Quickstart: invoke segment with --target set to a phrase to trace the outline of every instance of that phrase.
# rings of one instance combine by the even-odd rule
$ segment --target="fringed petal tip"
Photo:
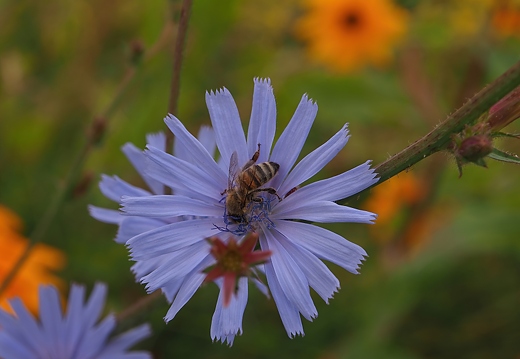
[[[233,345],[235,337],[238,336],[242,335],[242,329],[238,328],[238,331],[234,333],[230,333],[226,334],[227,333],[221,333],[218,335],[213,335],[212,338],[213,343],[219,342],[226,345],[230,347]]]
[[[305,335],[305,334],[302,329],[302,331],[287,332],[288,335],[290,339],[294,339],[297,335],[298,336],[304,337]]]
[[[316,108],[317,111],[318,106],[316,101],[314,99],[310,98],[308,94],[306,93],[305,92],[302,96],[300,103],[306,102],[310,105]]]
[[[257,85],[265,84],[270,86],[272,90],[271,81],[271,79],[269,78],[256,77],[253,79],[256,86]]]
[[[231,96],[231,94],[227,88],[226,87],[222,87],[222,88],[214,90],[206,91],[206,99],[211,98],[209,97],[223,96],[221,95],[227,96]]]

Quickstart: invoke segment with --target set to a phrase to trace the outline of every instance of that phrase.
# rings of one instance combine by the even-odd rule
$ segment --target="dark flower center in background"
[[[352,30],[356,29],[360,27],[362,23],[362,19],[359,13],[355,10],[350,9],[341,16],[341,24],[344,28],[348,30]]]

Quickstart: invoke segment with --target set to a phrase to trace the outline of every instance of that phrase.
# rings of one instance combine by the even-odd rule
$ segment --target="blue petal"
[[[318,172],[335,157],[340,150],[345,146],[349,139],[347,125],[344,125],[340,131],[338,132],[324,144],[303,158],[288,175],[278,190],[280,193],[285,194],[294,187],[299,185],[316,174]]]
[[[202,283],[206,275],[201,271],[206,268],[208,263],[211,261],[211,256],[207,255],[207,260],[202,261],[200,265],[196,268],[188,275],[186,277],[177,294],[164,319],[167,323],[168,322],[173,319],[178,312],[191,298]]]
[[[142,150],[138,149],[137,147],[130,143],[126,143],[122,148],[122,152],[124,153],[145,182],[152,192],[156,194],[160,194],[164,193],[164,185],[149,176],[147,172],[147,163],[146,158]],[[154,140],[153,143],[163,145],[160,148],[164,150],[165,145]],[[133,195],[129,193],[125,193],[123,194]]]
[[[45,340],[37,322],[25,307],[19,298],[16,298],[9,301],[10,305],[19,321],[14,320],[14,317],[0,309],[0,325],[10,331],[4,330],[0,330],[0,336],[11,334],[11,339],[15,341],[21,345],[34,353],[38,353],[41,348],[45,346]],[[7,357],[8,353],[3,353],[0,349],[0,354]],[[13,344],[13,351],[19,344]]]
[[[322,259],[327,260],[345,269],[350,272],[357,274],[359,266],[364,258],[367,254],[363,248],[349,241],[335,233],[320,227],[313,225],[299,222],[289,221],[276,221],[276,230],[280,232],[287,238]]]
[[[122,353],[128,349],[132,346],[137,342],[151,335],[151,329],[148,324],[144,324],[126,332],[120,335],[114,339],[104,348],[102,353],[97,359],[114,359],[118,354]],[[131,358],[151,358],[150,354],[146,353],[132,353],[133,357]],[[129,355],[125,353],[120,355]]]
[[[166,148],[166,136],[164,132],[158,132],[156,133],[150,133],[146,135],[146,139],[147,143],[148,144],[159,149],[161,149],[164,151],[169,152]]]
[[[117,243],[125,244],[129,239],[143,233],[162,226],[168,224],[161,220],[152,218],[134,217],[127,217],[120,215],[124,218],[121,222],[116,236],[114,240]]]
[[[133,260],[143,260],[155,257],[181,249],[211,236],[217,233],[214,226],[215,219],[209,218],[207,219],[194,219],[163,226],[141,234],[130,239],[127,244],[131,251]]]
[[[301,201],[307,202],[316,201],[334,201],[349,197],[365,189],[378,181],[373,169],[370,169],[370,161],[367,162],[339,175],[326,179],[315,182],[300,188],[283,201],[289,203],[294,201],[294,203]]]
[[[39,305],[40,323],[48,351],[49,356],[59,358],[68,356],[69,354],[62,351],[64,349],[60,344],[65,334],[61,332],[60,328],[62,327],[62,314],[60,306],[60,301],[58,293],[55,287],[47,286],[40,286],[39,291]]]
[[[297,335],[304,335],[303,327],[299,311],[296,308],[288,299],[281,287],[270,260],[264,266],[267,279],[270,290],[280,315],[283,324],[289,337],[292,338]],[[261,246],[265,249],[267,246],[264,237],[260,237]]]
[[[205,200],[210,199],[220,201],[221,197],[220,193],[227,188],[227,176],[219,181],[218,178],[214,178],[202,169],[190,163],[177,158],[157,149],[149,146],[148,150],[144,152],[153,163],[149,163],[148,171],[151,176],[174,189],[183,191],[183,194],[190,193],[189,197]]]
[[[66,330],[66,346],[69,353],[73,353],[79,342],[84,338],[85,332],[88,328],[83,325],[78,325],[78,323],[83,323],[88,317],[83,316],[83,305],[85,298],[85,287],[74,283],[69,290],[69,296],[67,306],[67,312],[64,318],[64,327]]]
[[[88,334],[88,340],[81,341],[75,353],[77,358],[88,358],[97,357],[97,354],[101,352],[107,339],[116,326],[116,321],[114,316],[108,316],[95,326],[89,327]]]
[[[133,186],[122,180],[117,176],[112,176],[102,175],[102,179],[99,184],[99,187],[102,193],[108,198],[118,203],[120,199],[123,195],[134,196],[147,196],[151,194],[151,193],[138,187]]]
[[[307,138],[308,134],[316,116],[318,107],[315,103],[308,99],[307,95],[304,95],[301,100],[291,120],[278,140],[272,152],[270,160],[279,164],[280,168],[278,174],[271,182],[272,187],[277,188],[290,171],[296,161]]]
[[[224,205],[217,202],[216,201],[212,204],[181,195],[156,195],[158,196],[136,197],[131,197],[123,196],[121,202],[122,205],[121,210],[128,215],[148,217],[174,217],[183,215],[198,216],[203,216],[222,217],[224,210]]]
[[[306,276],[295,262],[290,253],[280,244],[284,239],[280,232],[266,230],[263,234],[265,235],[268,247],[272,252],[269,263],[272,265],[279,284],[288,300],[293,304],[306,319],[312,321],[317,315],[317,311],[310,295],[309,284]],[[262,247],[263,250],[267,250],[267,248]]]
[[[336,203],[328,201],[313,201],[304,203],[301,201],[295,203],[287,201],[281,201],[274,209],[271,219],[297,219],[323,223],[346,222],[371,224],[376,219],[376,215],[370,212],[336,204]]]
[[[224,294],[222,288],[222,280],[219,280],[219,284],[220,290],[214,314],[212,318],[210,333],[212,340],[224,342],[227,341],[229,346],[233,345],[234,336],[242,334],[242,325],[243,317],[248,298],[248,281],[247,277],[241,277],[238,281],[238,290],[236,294],[232,296],[231,300],[227,308],[223,306],[223,298]]]
[[[251,158],[257,149],[257,145],[261,144],[260,156],[257,161],[259,163],[267,161],[269,157],[270,152],[276,129],[276,105],[272,87],[269,79],[260,79],[256,78],[254,81],[254,87],[252,108],[250,122],[249,122],[247,142],[248,146],[248,156]]]
[[[89,205],[88,208],[90,215],[95,219],[101,222],[112,224],[119,224],[124,218],[119,211],[97,207],[98,206]]]
[[[215,133],[213,129],[209,126],[201,126],[198,133],[197,137],[200,142],[208,152],[213,159],[215,157],[216,145]]]
[[[164,286],[168,281],[183,277],[185,276],[195,269],[207,257],[210,250],[209,244],[205,241],[201,241],[188,247],[166,255],[166,258],[162,258],[156,269],[155,269],[149,274],[140,279],[141,283],[148,283],[146,288],[149,294],[150,293]]]
[[[279,241],[290,254],[292,258],[305,275],[310,285],[320,296],[328,304],[328,299],[332,298],[333,294],[338,291],[340,285],[339,281],[323,262],[313,254],[304,248],[297,245],[296,241],[286,238],[282,235],[277,237]]]
[[[223,172],[206,149],[194,136],[189,133],[181,122],[177,118],[172,115],[170,115],[163,120],[176,137],[176,140],[182,143],[185,148],[189,149],[189,153],[186,154],[187,158],[186,161],[197,166],[205,171],[209,177],[216,181],[223,183],[226,183],[227,179],[227,173]]]
[[[243,164],[248,160],[247,155],[248,155],[246,141],[240,118],[236,104],[230,92],[225,88],[218,91],[206,93],[206,101],[212,124],[215,132],[217,145],[222,158],[229,160],[233,152],[237,150],[239,164]]]

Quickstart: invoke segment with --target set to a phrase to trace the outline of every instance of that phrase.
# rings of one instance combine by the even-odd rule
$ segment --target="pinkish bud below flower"
[[[464,139],[457,150],[457,155],[470,162],[476,162],[488,155],[492,152],[493,148],[492,141],[488,136],[484,135],[477,135]]]

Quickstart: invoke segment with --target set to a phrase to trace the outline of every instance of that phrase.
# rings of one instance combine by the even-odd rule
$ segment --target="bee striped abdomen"
[[[256,189],[268,182],[271,178],[272,179],[277,172],[279,168],[279,164],[272,162],[264,162],[257,165],[254,165],[245,170],[242,174],[242,178],[243,182],[248,188],[250,190]]]

